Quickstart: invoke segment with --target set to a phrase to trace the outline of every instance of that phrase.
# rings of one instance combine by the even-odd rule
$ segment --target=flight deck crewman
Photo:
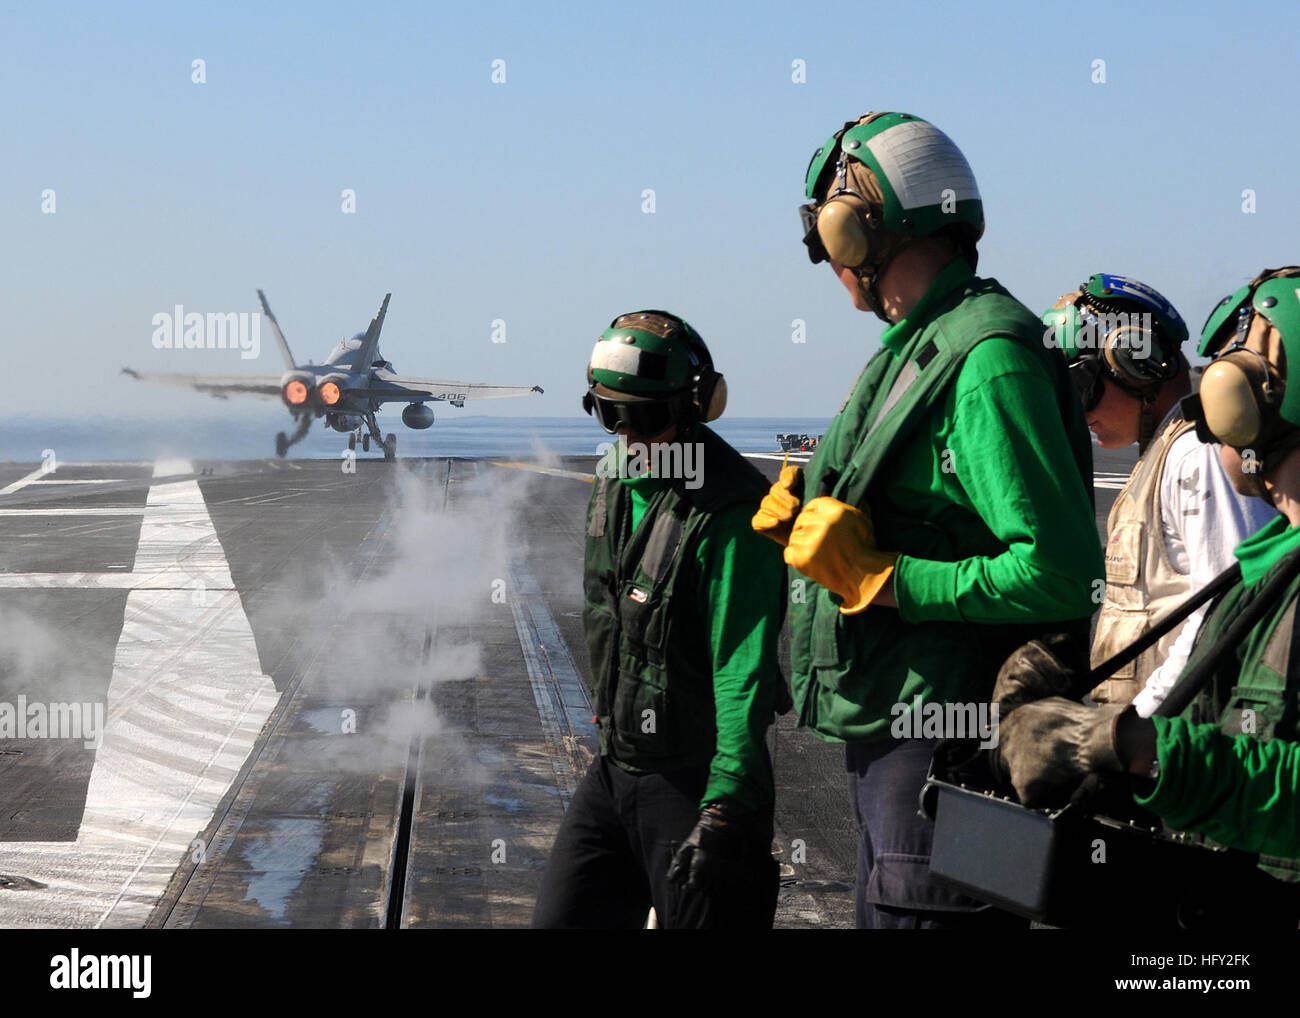
[[[1168,299],[1142,282],[1118,275],[1095,274],[1076,290],[1061,297],[1041,318],[1050,331],[1044,338],[1065,350],[1089,426],[1103,448],[1123,448],[1137,442],[1141,456],[1110,510],[1106,554],[1107,588],[1092,646],[1093,668],[1141,637],[1155,621],[1231,565],[1235,546],[1277,514],[1266,502],[1236,492],[1219,459],[1218,446],[1201,442],[1178,404],[1191,390],[1189,365],[1180,348],[1187,338],[1186,324]],[[1206,610],[1204,606],[1089,693],[1094,702],[1133,703],[1139,714],[1149,716],[1160,704],[1185,664]]]
[[[1242,577],[1213,602],[1179,682],[1208,674],[1208,682],[1179,717],[1141,717],[1134,708],[1112,703],[1095,709],[1054,694],[1068,684],[1068,672],[1042,646],[1031,644],[1008,661],[999,678],[998,694],[1020,705],[1003,714],[998,755],[1022,802],[1032,805],[1059,800],[1093,772],[1128,772],[1142,777],[1134,798],[1176,830],[1198,832],[1226,846],[1261,855],[1261,869],[1294,887],[1300,880],[1300,596],[1300,386],[1287,380],[1300,360],[1300,265],[1265,271],[1215,307],[1203,331],[1199,353],[1215,357],[1201,377],[1197,431],[1222,442],[1221,462],[1236,487],[1276,507],[1281,514],[1235,549]],[[1264,894],[1253,904],[1262,910],[1294,897]],[[1175,703],[1189,695],[1175,686],[1169,697]]]
[[[584,619],[601,747],[566,811],[545,872],[532,923],[537,927],[641,927],[652,903],[661,927],[771,928],[778,890],[778,868],[771,855],[775,785],[764,738],[776,712],[788,709],[788,695],[777,657],[784,604],[784,568],[778,548],[752,532],[749,521],[768,486],[762,474],[707,427],[725,408],[726,388],[701,337],[686,322],[662,310],[620,315],[601,336],[591,356],[584,407],[621,440],[598,465],[586,526]],[[692,462],[692,477],[670,476],[672,462]]]
[[[805,239],[813,262],[828,261],[858,307],[887,321],[881,348],[867,365],[806,469],[786,468],[753,521],[755,528],[786,546],[785,559],[807,583],[805,605],[792,596],[792,680],[801,723],[826,739],[843,741],[859,840],[856,912],[859,927],[967,927],[1011,918],[930,881],[933,823],[917,815],[917,803],[936,740],[891,738],[891,723],[916,703],[987,703],[1001,661],[1031,633],[1072,628],[1086,642],[1094,581],[1104,574],[1092,503],[1091,445],[1063,354],[1044,345],[1040,320],[995,281],[974,275],[984,217],[979,192],[966,159],[945,133],[913,115],[876,112],[849,123],[815,152],[806,174]]]

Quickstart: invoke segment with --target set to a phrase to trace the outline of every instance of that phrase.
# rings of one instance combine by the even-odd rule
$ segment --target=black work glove
[[[743,842],[735,812],[723,803],[710,803],[701,812],[697,823],[674,856],[667,874],[669,881],[682,885],[692,891],[704,890],[714,883],[721,871],[740,862],[743,854]]]

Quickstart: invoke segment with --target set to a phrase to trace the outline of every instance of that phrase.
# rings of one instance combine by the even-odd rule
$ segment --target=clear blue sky
[[[1166,293],[1197,331],[1211,305],[1262,267],[1300,261],[1296,60],[1300,15],[1281,4],[1145,4],[1131,13],[1097,4],[821,4],[822,15],[771,1],[709,5],[339,4],[137,4],[10,8],[5,15],[0,81],[6,96],[0,180],[0,252],[11,377],[8,413],[210,412],[207,397],[145,388],[118,375],[120,367],[188,371],[281,370],[268,336],[256,363],[227,352],[154,351],[151,316],[178,303],[197,311],[253,311],[262,286],[298,357],[321,359],[336,339],[364,328],[386,290],[394,292],[381,347],[399,371],[429,377],[544,385],[547,395],[478,406],[504,414],[575,415],[591,343],[615,313],[652,305],[676,311],[700,329],[729,380],[735,415],[830,416],[878,341],[880,322],[855,310],[828,268],[807,263],[795,213],[810,152],[845,120],[868,110],[907,110],[935,122],[964,149],[983,193],[987,223],[980,266],[1037,311],[1096,270],[1135,275]],[[340,212],[342,189],[356,189],[357,214]],[[41,214],[42,189],[56,190],[57,213]],[[791,343],[793,319],[807,322],[807,343]],[[206,61],[206,84],[191,83],[192,60]],[[492,320],[506,321],[506,343],[491,343]],[[654,188],[656,212],[642,213],[642,189]],[[806,62],[806,84],[792,82],[792,61]],[[1241,211],[1245,188],[1256,192],[1256,214]],[[505,84],[491,82],[496,59],[505,61]],[[1105,83],[1094,83],[1093,60],[1105,60]]]

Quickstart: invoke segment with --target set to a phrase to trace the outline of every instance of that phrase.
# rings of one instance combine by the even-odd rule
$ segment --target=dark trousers
[[[695,826],[708,774],[708,766],[670,773],[630,774],[600,755],[591,764],[564,817],[545,870],[533,917],[533,928],[642,928],[653,904],[660,928],[772,928],[778,890],[778,867],[771,855],[772,819],[770,811],[747,836],[743,858],[724,872],[713,887],[694,893],[665,879],[674,853]]]
[[[868,744],[846,744],[846,761],[852,805],[859,838],[854,914],[858,928],[961,929],[1027,927],[1027,922],[931,881],[929,867],[934,824],[918,812],[919,800],[936,740],[894,739]]]

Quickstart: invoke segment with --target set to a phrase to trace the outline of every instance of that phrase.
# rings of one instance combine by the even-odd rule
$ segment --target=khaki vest
[[[1148,630],[1153,619],[1158,619],[1192,594],[1191,577],[1176,570],[1169,559],[1161,523],[1161,480],[1172,443],[1195,426],[1178,413],[1150,444],[1112,506],[1108,519],[1108,541],[1105,554],[1106,581],[1105,600],[1099,615],[1091,655],[1092,668],[1132,644]],[[1186,622],[1171,630],[1153,646],[1090,692],[1093,701],[1130,704],[1153,671],[1164,661]]]

